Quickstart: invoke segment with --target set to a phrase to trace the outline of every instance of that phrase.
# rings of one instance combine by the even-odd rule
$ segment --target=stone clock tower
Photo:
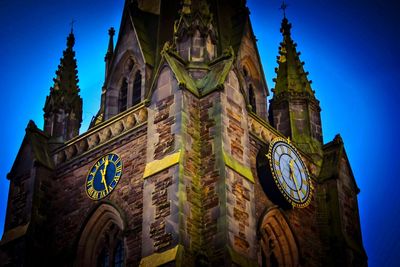
[[[119,33],[114,47],[114,29],[109,30],[110,39],[106,55],[106,76],[101,92],[101,105],[88,130],[79,135],[82,110],[74,50],[74,36],[71,32],[44,109],[44,131],[29,121],[23,142],[9,174],[10,186],[5,231],[0,244],[0,263],[7,266],[367,266],[367,259],[362,243],[357,200],[358,189],[340,135],[329,143],[323,144],[319,105],[291,36],[291,25],[285,17],[282,22],[283,39],[279,51],[276,83],[269,109],[266,102],[268,91],[245,0],[160,0],[144,1],[126,0]]]

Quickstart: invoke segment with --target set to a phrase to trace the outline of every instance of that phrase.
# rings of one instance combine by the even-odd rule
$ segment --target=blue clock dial
[[[313,187],[307,168],[296,149],[296,148],[283,138],[276,138],[271,142],[268,154],[267,155],[269,159],[271,171],[273,175],[275,182],[279,189],[286,199],[288,201],[294,206],[299,207],[305,207],[310,203]]]
[[[92,167],[89,171],[86,181],[85,188],[88,197],[94,200],[99,200],[109,195],[114,189],[118,183],[120,179],[122,174],[122,170],[123,166],[121,158],[117,154],[111,153],[100,158]]]

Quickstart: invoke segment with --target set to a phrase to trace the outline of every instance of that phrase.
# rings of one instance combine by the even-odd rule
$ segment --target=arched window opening
[[[119,240],[116,247],[114,257],[114,266],[117,267],[122,267],[124,264],[124,249],[123,242],[120,240]]]
[[[268,210],[262,220],[260,232],[261,234],[261,238],[263,262],[263,266],[272,267],[286,266],[290,267],[294,267],[298,266],[299,260],[298,248],[293,233],[290,228],[287,221],[280,210],[276,207],[275,207]]]
[[[252,108],[252,110],[255,114],[257,112],[256,101],[256,99],[253,87],[250,83],[249,88],[249,102]]]
[[[125,111],[127,108],[127,100],[128,84],[126,79],[123,79],[123,80],[120,91],[119,96],[119,112]]]
[[[104,247],[100,254],[98,259],[98,263],[97,266],[100,267],[109,267],[109,254],[107,249],[105,248]]]
[[[121,215],[118,210],[112,206],[107,204],[101,204],[90,217],[83,230],[77,247],[77,256],[74,266],[80,267],[93,266],[105,266],[109,267],[120,266],[124,266],[125,259],[124,244],[124,239],[123,235],[124,229],[124,224]]]
[[[136,104],[140,103],[141,99],[141,86],[142,76],[140,72],[141,71],[137,71],[135,75],[135,78],[133,87],[132,102],[132,106],[136,105]]]
[[[246,79],[248,76],[248,71],[246,67],[244,65],[243,68],[243,74]]]

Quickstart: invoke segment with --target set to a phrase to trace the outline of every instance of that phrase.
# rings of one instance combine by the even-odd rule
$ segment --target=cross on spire
[[[70,23],[71,29],[71,33],[73,33],[73,29],[74,23],[77,21],[73,19],[72,19]]]
[[[286,10],[288,6],[285,2],[285,0],[283,0],[281,5],[280,10],[284,11],[283,12],[284,18],[286,18]]]

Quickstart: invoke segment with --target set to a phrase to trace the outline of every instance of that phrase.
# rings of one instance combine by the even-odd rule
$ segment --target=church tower
[[[311,87],[311,81],[307,78],[308,72],[305,72],[303,67],[304,63],[300,59],[300,52],[297,52],[297,45],[293,40],[291,36],[291,25],[285,15],[280,30],[283,36],[283,40],[280,44],[277,60],[278,66],[275,70],[277,74],[275,80],[275,88],[272,89],[273,97],[270,102],[269,119],[271,123],[275,128],[286,136],[291,138],[300,148],[309,153],[321,157],[322,135],[322,128],[320,114],[321,109],[318,101],[315,96],[315,92]]]
[[[60,60],[60,64],[56,73],[56,78],[54,78],[54,84],[50,91],[50,95],[46,97],[46,100],[44,108],[44,129],[45,133],[52,137],[55,142],[61,143],[70,140],[78,135],[82,119],[82,100],[79,94],[79,90],[77,72],[77,66],[73,47],[75,43],[75,38],[71,28],[71,32],[67,39],[67,49],[63,51],[63,56]]]
[[[291,26],[285,17],[282,23],[283,42],[280,48],[276,83],[268,117],[267,101],[268,91],[247,7],[244,0],[153,0],[149,1],[127,0],[124,7],[119,33],[114,47],[114,30],[110,28],[105,60],[105,79],[102,87],[100,108],[86,132],[78,135],[82,111],[73,47],[75,38],[71,33],[52,88],[45,105],[45,126],[43,131],[30,122],[23,143],[8,177],[10,188],[5,231],[0,246],[0,261],[8,267],[18,263],[22,266],[183,266],[187,267],[218,266],[366,266],[366,257],[362,243],[357,200],[358,189],[340,136],[323,146],[320,116],[320,107],[304,71],[290,33]]]

